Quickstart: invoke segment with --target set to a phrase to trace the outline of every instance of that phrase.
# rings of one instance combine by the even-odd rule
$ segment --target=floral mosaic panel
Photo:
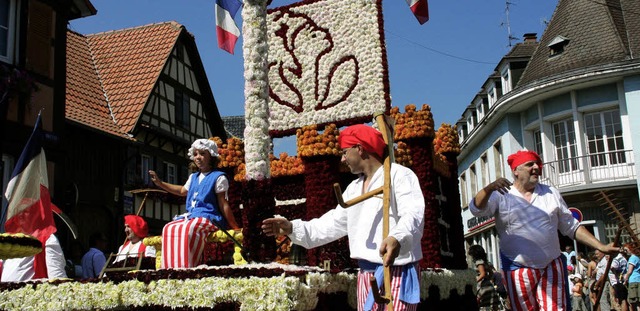
[[[269,51],[268,71],[269,87],[269,128],[271,135],[276,137],[294,133],[294,129],[313,124],[323,125],[328,123],[347,124],[370,119],[375,112],[388,111],[390,103],[386,54],[384,43],[381,2],[377,0],[322,0],[318,1],[305,1],[270,10],[267,18]]]

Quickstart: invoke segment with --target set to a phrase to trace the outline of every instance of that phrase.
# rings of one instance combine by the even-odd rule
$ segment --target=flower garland
[[[77,310],[148,309],[152,306],[158,306],[162,308],[181,309],[214,308],[226,304],[240,305],[240,310],[313,310],[318,305],[318,298],[326,294],[347,293],[347,302],[351,308],[356,308],[356,274],[343,272],[337,273],[328,273],[309,267],[299,267],[287,265],[273,264],[266,265],[254,264],[254,265],[226,268],[190,269],[132,272],[117,280],[85,280],[78,282],[67,279],[47,282],[7,283],[0,284],[0,308],[4,310],[23,310],[27,308],[35,310]],[[451,293],[457,292],[456,302],[461,304],[460,297],[467,289],[475,286],[475,271],[471,269],[457,270],[435,269],[421,270],[421,302],[434,298],[446,301]]]
[[[34,256],[42,251],[42,244],[36,237],[22,233],[2,233],[0,236],[0,259],[20,258],[23,257]]]
[[[268,76],[270,103],[269,125],[272,136],[279,137],[295,133],[295,129],[312,124],[322,125],[332,123],[340,125],[369,121],[372,114],[378,111],[388,111],[390,103],[387,62],[384,38],[381,0],[308,0],[269,10],[268,22],[269,69]]]

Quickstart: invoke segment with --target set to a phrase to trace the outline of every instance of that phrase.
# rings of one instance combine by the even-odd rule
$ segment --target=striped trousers
[[[504,271],[512,310],[517,311],[571,311],[568,306],[568,299],[566,289],[568,285],[568,278],[563,263],[563,257],[559,257],[551,262],[547,267],[541,269],[529,268],[521,268],[511,271]]]
[[[413,311],[417,310],[417,304],[408,304],[399,300],[399,296],[402,271],[402,266],[393,266],[390,268],[391,280],[391,289],[393,301],[394,311]],[[374,276],[374,272],[360,270],[358,274],[357,285],[357,299],[358,311],[364,311],[364,305],[370,290],[371,290],[370,281],[369,283],[370,277]],[[382,311],[386,310],[386,304],[379,305],[374,303],[372,310],[377,311]],[[377,284],[380,288],[380,294],[384,296],[384,288],[383,284]],[[420,275],[420,268],[416,263],[416,268],[418,271],[418,275]]]
[[[161,269],[176,268],[189,268],[198,266],[201,263],[206,237],[217,228],[212,222],[205,218],[198,217],[189,220],[185,219],[176,220],[169,223],[164,226],[162,234],[162,262]]]

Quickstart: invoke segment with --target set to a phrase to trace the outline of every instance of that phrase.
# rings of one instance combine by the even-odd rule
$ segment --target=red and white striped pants
[[[513,311],[568,311],[567,296],[566,290],[568,279],[562,261],[561,256],[551,262],[548,266],[542,269],[526,268],[521,268],[511,271],[505,271],[505,276],[511,304]]]
[[[202,259],[206,237],[217,228],[212,222],[205,218],[199,217],[188,220],[184,219],[172,221],[164,226],[162,236],[162,262],[161,269],[176,268],[189,268],[198,266]]]
[[[394,311],[416,311],[418,304],[409,304],[399,300],[399,296],[402,271],[402,266],[393,266],[390,268],[391,280],[391,289],[393,301]],[[369,272],[360,270],[358,274],[357,285],[357,299],[358,311],[363,311],[366,299],[371,289],[370,282],[369,283],[370,277],[374,276],[374,272]],[[382,311],[386,310],[386,304],[379,305],[375,302],[371,311]],[[380,288],[380,294],[384,296],[384,288],[383,284],[378,284]],[[420,268],[416,263],[416,268],[418,272],[420,276]]]

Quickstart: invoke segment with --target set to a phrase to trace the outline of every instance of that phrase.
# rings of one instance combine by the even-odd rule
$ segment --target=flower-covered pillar
[[[267,66],[268,54],[266,15],[267,0],[246,0],[242,9],[243,25],[243,49],[245,86],[244,90],[245,98],[245,149],[246,181],[243,188],[244,208],[244,224],[245,246],[251,253],[251,260],[269,262],[275,258],[275,243],[273,239],[265,237],[260,227],[263,219],[273,217],[274,203],[270,181],[270,172],[269,155],[271,140],[269,134],[268,81],[268,70]]]
[[[462,219],[462,211],[460,199],[458,173],[457,156],[460,152],[459,139],[456,128],[448,124],[442,124],[435,134],[435,138],[433,142],[435,155],[444,165],[444,171],[440,177],[442,195],[447,198],[445,208],[441,211],[442,217],[448,226],[447,235],[448,246],[453,259],[447,262],[446,268],[457,269],[465,269],[467,266],[465,249],[464,248],[464,231]]]
[[[411,164],[410,167],[418,177],[425,200],[424,228],[422,240],[423,258],[420,264],[422,268],[437,268],[442,267],[442,260],[440,254],[440,237],[438,219],[440,212],[435,196],[433,187],[437,187],[437,177],[434,171],[432,155],[433,151],[432,140],[434,135],[433,118],[429,106],[425,104],[420,111],[416,111],[416,105],[410,104],[405,107],[405,113],[399,113],[397,106],[390,111],[396,121],[394,141],[404,141],[404,153],[408,153],[410,160],[401,160]]]
[[[324,132],[319,135],[315,125],[307,126],[297,132],[298,155],[302,158],[305,170],[306,212],[304,219],[309,220],[319,217],[337,205],[337,200],[333,191],[333,184],[339,182],[340,150],[338,146],[338,129],[332,124],[325,127]],[[319,247],[307,251],[307,263],[312,266],[323,265],[325,260],[331,260],[331,269],[343,269],[351,266],[349,258],[347,239],[343,238],[335,242]]]

